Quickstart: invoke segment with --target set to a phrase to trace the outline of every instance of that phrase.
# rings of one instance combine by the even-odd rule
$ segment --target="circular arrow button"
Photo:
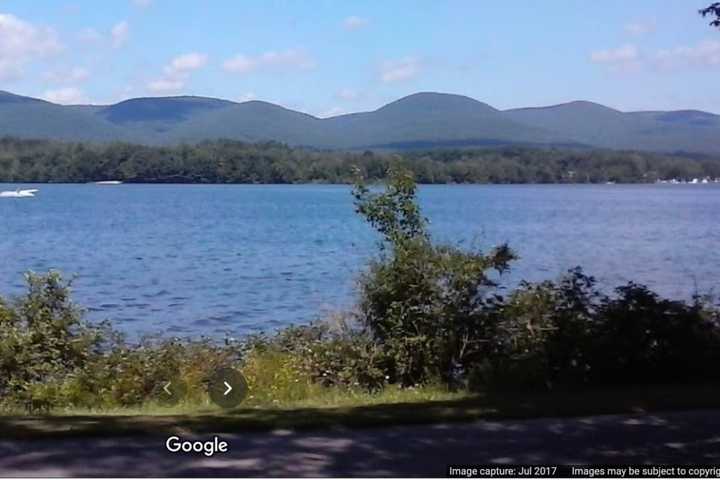
[[[209,384],[209,396],[214,403],[223,408],[233,408],[243,401],[247,394],[248,390],[248,386],[244,377],[239,371],[229,368],[221,368],[211,378]]]
[[[187,386],[185,382],[178,378],[171,378],[163,382],[158,387],[156,395],[160,403],[169,406],[175,405],[187,395]]]

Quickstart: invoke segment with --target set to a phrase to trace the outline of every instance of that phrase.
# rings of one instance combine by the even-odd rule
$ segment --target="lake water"
[[[348,186],[148,185],[39,185],[36,199],[0,199],[0,295],[16,294],[23,290],[23,271],[56,269],[75,276],[74,299],[89,310],[90,319],[108,319],[132,337],[148,332],[186,336],[240,334],[309,321],[353,305],[355,280],[376,249],[377,236],[355,215]],[[465,246],[484,248],[506,241],[522,256],[506,280],[511,284],[522,278],[532,281],[553,278],[577,264],[608,288],[635,279],[670,297],[687,298],[695,291],[708,292],[716,286],[720,263],[720,185],[479,186],[423,186],[420,190],[421,203],[435,239]],[[19,185],[0,185],[0,190],[15,189]]]

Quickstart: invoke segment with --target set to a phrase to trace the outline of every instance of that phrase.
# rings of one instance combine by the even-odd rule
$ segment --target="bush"
[[[720,358],[720,333],[717,310],[697,300],[691,304],[663,299],[643,286],[633,283],[617,288],[614,297],[602,296],[595,288],[595,278],[584,275],[579,268],[572,270],[558,283],[524,284],[510,296],[504,308],[501,334],[505,347],[504,354],[496,358],[496,365],[485,365],[485,385],[523,385],[534,387],[542,385],[546,388],[592,385],[615,385],[714,381],[719,378],[714,366]],[[520,379],[512,376],[517,371],[529,374]]]
[[[592,341],[592,327],[597,318],[598,308],[597,301],[601,298],[595,287],[595,278],[584,275],[580,268],[571,270],[557,283],[547,281],[536,284],[524,282],[509,297],[504,305],[498,340],[503,346],[503,355],[499,355],[497,360],[503,364],[497,368],[506,369],[517,363],[526,364],[522,372],[534,372],[536,379],[526,375],[525,381],[533,387],[553,388],[556,384],[566,385],[587,383],[590,366],[587,356],[589,346]]]
[[[589,351],[592,361],[591,375],[594,383],[611,384],[679,382],[705,381],[718,379],[717,366],[720,355],[720,336],[717,313],[709,310],[697,300],[690,304],[660,298],[646,287],[632,282],[616,290],[617,298],[604,300],[599,307],[599,320],[594,326]]]
[[[476,252],[465,252],[451,246],[437,246],[432,243],[426,231],[426,221],[420,214],[415,197],[415,184],[409,172],[392,168],[385,192],[373,193],[359,181],[354,190],[358,212],[383,236],[382,255],[362,278],[360,284],[360,320],[383,351],[385,369],[390,382],[410,386],[438,378],[449,384],[470,367],[493,353],[498,303],[503,300],[497,293],[497,283],[490,278],[489,271],[504,272],[515,257],[507,246],[502,246],[487,255]]]
[[[51,403],[61,390],[57,385],[63,384],[68,374],[77,374],[83,367],[97,358],[100,354],[105,336],[105,326],[93,327],[83,321],[81,311],[70,301],[70,282],[64,282],[57,272],[51,272],[46,275],[26,274],[28,292],[12,304],[0,299],[0,396],[4,398],[17,398],[31,405],[33,400],[44,404]]]
[[[76,378],[77,392],[91,392],[89,397],[82,393],[73,399],[69,399],[66,403],[77,406],[116,407],[138,406],[146,401],[161,398],[163,386],[171,379],[180,379],[188,385],[188,400],[198,402],[202,400],[210,378],[217,369],[224,367],[238,367],[243,354],[242,346],[233,344],[217,345],[208,340],[190,341],[182,341],[171,339],[154,341],[147,339],[136,345],[129,345],[120,341],[94,361],[87,364]]]
[[[377,343],[362,330],[350,327],[344,319],[340,319],[334,331],[328,323],[322,323],[306,326],[293,326],[282,330],[271,338],[255,339],[255,349],[267,349],[283,352],[292,356],[299,367],[303,369],[312,381],[324,387],[358,387],[373,391],[381,389],[387,381],[385,360],[382,351]]]
[[[390,169],[386,190],[372,193],[361,181],[354,188],[357,210],[382,236],[380,259],[374,261],[360,283],[360,319],[368,335],[381,351],[382,361],[374,364],[383,369],[389,382],[409,386],[438,378],[447,384],[463,384],[478,388],[525,389],[571,388],[590,385],[717,380],[714,366],[720,358],[720,333],[717,310],[696,300],[691,304],[663,299],[643,286],[632,283],[617,289],[611,298],[597,291],[595,279],[577,267],[557,282],[523,283],[507,299],[499,294],[499,286],[489,272],[503,273],[516,256],[505,244],[486,255],[432,243],[416,200],[416,186],[409,171]],[[343,352],[341,359],[354,358]]]
[[[210,376],[220,366],[237,365],[242,354],[240,345],[217,345],[207,340],[191,342],[170,339],[158,341],[145,340],[137,345],[129,345],[105,323],[94,326],[83,320],[83,312],[70,301],[70,283],[63,280],[59,273],[51,272],[45,275],[27,274],[26,279],[28,288],[26,294],[11,303],[0,298],[0,395],[4,404],[39,412],[61,407],[86,407],[101,408],[136,406],[159,396],[162,388],[169,379],[182,378],[189,386],[188,392],[203,392]]]

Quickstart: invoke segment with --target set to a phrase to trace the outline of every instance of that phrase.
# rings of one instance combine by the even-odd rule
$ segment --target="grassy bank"
[[[300,402],[280,408],[263,407],[234,409],[229,411],[201,408],[191,413],[183,411],[187,406],[173,410],[133,409],[110,410],[100,414],[77,410],[70,414],[36,417],[8,415],[0,415],[0,428],[4,439],[46,439],[75,437],[141,435],[163,436],[173,434],[194,435],[287,429],[302,430],[324,428],[362,428],[463,421],[579,416],[626,413],[644,413],[674,410],[720,408],[720,386],[698,386],[669,385],[658,386],[595,389],[579,392],[562,392],[487,394],[447,394],[424,392],[395,395],[391,390],[380,394],[330,400]]]

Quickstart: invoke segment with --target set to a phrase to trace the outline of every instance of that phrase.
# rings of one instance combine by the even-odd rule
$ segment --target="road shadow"
[[[717,464],[720,460],[720,410],[698,410],[690,412],[671,412],[655,414],[614,415],[558,419],[506,420],[357,429],[338,427],[328,430],[296,431],[281,429],[265,432],[220,434],[230,445],[230,452],[209,458],[199,454],[175,454],[165,451],[165,436],[156,435],[34,440],[0,440],[0,476],[201,476],[212,477],[235,476],[309,477],[342,476],[445,476],[448,465],[455,464],[649,464]],[[196,435],[186,437],[207,440],[209,435]]]

